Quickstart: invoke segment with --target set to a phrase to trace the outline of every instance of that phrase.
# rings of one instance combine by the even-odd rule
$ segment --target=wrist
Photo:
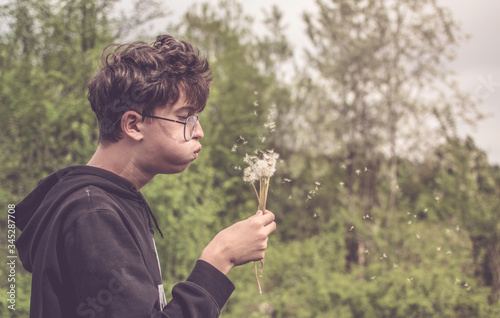
[[[217,269],[224,274],[227,275],[230,270],[234,267],[234,263],[229,260],[228,260],[223,257],[221,252],[218,252],[209,246],[207,246],[203,251],[200,256],[199,259],[208,263]]]

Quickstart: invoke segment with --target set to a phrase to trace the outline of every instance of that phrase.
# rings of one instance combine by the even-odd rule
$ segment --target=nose
[[[193,137],[193,139],[200,139],[204,137],[204,135],[202,127],[200,122],[199,119],[196,123],[195,129]]]

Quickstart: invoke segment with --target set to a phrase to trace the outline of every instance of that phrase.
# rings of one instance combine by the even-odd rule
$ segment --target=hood
[[[68,167],[53,173],[44,179],[42,179],[34,190],[16,206],[16,225],[22,232],[16,242],[16,246],[23,265],[28,271],[32,272],[32,258],[35,254],[38,244],[42,238],[44,231],[55,222],[53,217],[58,206],[71,194],[75,191],[84,187],[91,185],[98,187],[108,192],[121,197],[137,201],[144,201],[142,196],[129,181],[109,171],[94,167],[82,165],[77,165]]]

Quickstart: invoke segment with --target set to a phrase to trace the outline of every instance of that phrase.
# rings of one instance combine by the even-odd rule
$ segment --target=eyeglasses
[[[141,116],[146,117],[165,120],[168,121],[183,124],[184,126],[184,138],[187,142],[188,141],[192,139],[195,133],[196,125],[197,122],[199,117],[198,115],[194,115],[187,117],[185,121],[181,121],[165,118],[152,115],[146,115],[139,113]]]

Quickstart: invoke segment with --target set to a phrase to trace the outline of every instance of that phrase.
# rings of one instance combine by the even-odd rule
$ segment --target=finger
[[[266,209],[266,213],[263,215],[261,217],[262,222],[266,225],[274,221],[275,220],[275,216],[271,211],[267,211]]]
[[[276,222],[274,222],[274,221],[270,223],[264,227],[265,230],[267,235],[271,234],[274,230],[276,230],[277,227]]]

